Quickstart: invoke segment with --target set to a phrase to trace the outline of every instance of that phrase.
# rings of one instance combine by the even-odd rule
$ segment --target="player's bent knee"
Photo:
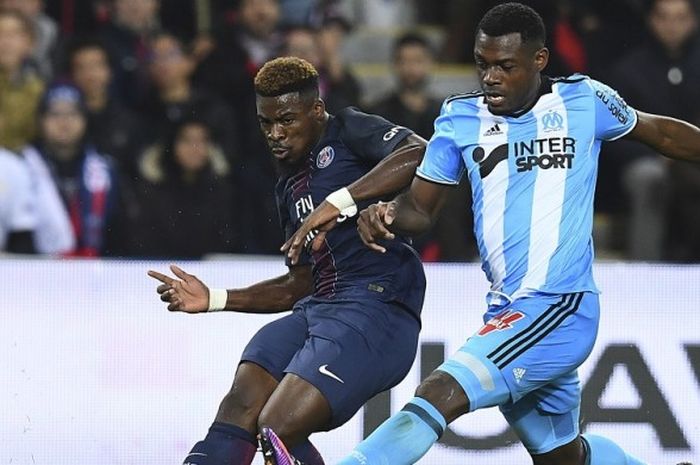
[[[415,395],[424,399],[431,403],[445,418],[448,423],[469,411],[469,401],[464,391],[457,381],[447,373],[442,371],[437,370],[432,372],[416,389]]]
[[[257,419],[257,418],[267,399],[259,396],[251,391],[232,388],[224,397],[221,404],[221,409],[230,412],[236,412],[236,415]]]

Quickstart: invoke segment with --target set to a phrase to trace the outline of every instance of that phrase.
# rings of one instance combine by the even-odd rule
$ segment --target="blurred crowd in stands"
[[[307,59],[320,70],[322,96],[331,114],[348,105],[379,114],[429,139],[443,99],[450,93],[471,91],[475,84],[471,53],[476,22],[494,1],[475,0],[0,0],[0,251],[66,256],[113,256],[147,258],[198,258],[217,253],[278,254],[282,241],[273,194],[275,168],[258,129],[252,80],[259,67],[270,58],[291,54]],[[616,88],[634,108],[700,123],[700,49],[697,6],[693,0],[525,0],[545,17],[551,60],[547,75],[587,74]],[[634,260],[700,262],[700,166],[668,161],[645,147],[622,141],[605,145],[601,155],[594,235],[599,255]],[[471,231],[469,187],[464,184],[455,189],[432,233],[415,241],[427,261],[471,261],[478,253]],[[361,59],[379,49],[389,50],[379,67],[394,83],[385,95],[369,100],[367,73],[377,73]],[[456,69],[464,74],[464,86],[438,94],[433,83]],[[360,33],[367,39],[351,45]]]

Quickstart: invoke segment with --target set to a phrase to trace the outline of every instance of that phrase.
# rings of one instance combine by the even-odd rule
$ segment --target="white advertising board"
[[[227,392],[241,351],[256,329],[274,317],[225,313],[200,315],[169,314],[155,293],[156,282],[145,275],[148,269],[166,270],[167,264],[151,262],[0,260],[0,464],[88,465],[178,464],[195,441],[203,438],[223,395]],[[684,459],[700,464],[700,266],[680,267],[598,263],[595,269],[603,311],[597,346],[580,371],[584,389],[583,424],[587,431],[607,435],[648,463],[673,464]],[[428,292],[424,309],[424,326],[418,358],[404,382],[336,431],[311,437],[330,465],[345,454],[384,416],[403,407],[424,373],[458,348],[469,334],[479,327],[487,283],[477,265],[427,265]],[[419,463],[441,465],[531,463],[522,447],[514,442],[497,410],[492,409],[468,415],[454,423],[442,441]],[[286,268],[276,259],[185,263],[180,265],[214,287],[235,287],[284,273]]]

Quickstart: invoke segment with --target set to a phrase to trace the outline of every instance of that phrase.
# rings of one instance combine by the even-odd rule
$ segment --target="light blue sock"
[[[611,440],[601,436],[589,434],[585,434],[581,436],[585,441],[588,451],[586,465],[646,465],[645,463],[628,454],[619,446]]]
[[[413,464],[420,459],[441,436],[446,426],[446,421],[437,409],[424,399],[415,397],[399,412],[388,419],[355,448],[350,455],[340,461],[338,465],[408,465]]]

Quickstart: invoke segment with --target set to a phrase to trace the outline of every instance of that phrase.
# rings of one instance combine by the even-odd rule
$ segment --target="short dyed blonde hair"
[[[258,72],[254,81],[255,90],[258,95],[265,97],[273,97],[292,92],[303,92],[314,91],[318,94],[318,86],[319,74],[312,64],[300,58],[294,57],[280,57],[272,60],[266,63]]]

